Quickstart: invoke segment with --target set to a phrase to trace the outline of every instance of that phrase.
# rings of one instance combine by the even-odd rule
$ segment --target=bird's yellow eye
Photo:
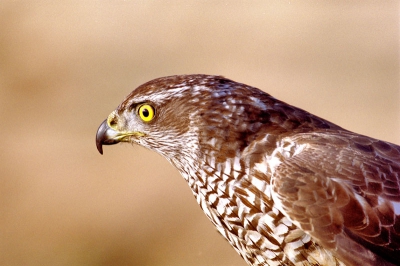
[[[154,118],[155,112],[154,114],[154,109],[151,105],[147,104],[144,104],[139,106],[138,111],[139,117],[145,122],[149,122]]]

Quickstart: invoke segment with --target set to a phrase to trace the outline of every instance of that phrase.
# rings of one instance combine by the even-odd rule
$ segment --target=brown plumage
[[[100,126],[96,138],[97,149],[102,153],[102,146],[122,142],[135,143],[160,153],[177,168],[188,183],[200,206],[219,231],[245,260],[250,265],[400,265],[400,146],[354,133],[325,120],[276,99],[261,90],[217,76],[199,75],[183,75],[155,79],[135,89]]]

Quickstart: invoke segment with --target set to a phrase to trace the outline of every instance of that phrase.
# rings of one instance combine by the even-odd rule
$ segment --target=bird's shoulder
[[[382,258],[392,262],[397,261],[400,248],[400,146],[344,130],[338,129],[319,129],[311,131],[291,132],[275,138],[275,147],[264,155],[266,167],[269,171],[273,197],[276,206],[301,228],[313,237],[326,248],[337,251],[339,257],[352,263],[386,263]],[[356,260],[347,250],[360,249],[360,255]],[[260,157],[261,146],[256,153]],[[253,146],[258,147],[255,142]]]

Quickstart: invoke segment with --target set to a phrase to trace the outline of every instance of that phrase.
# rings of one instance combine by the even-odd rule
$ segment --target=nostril
[[[107,123],[109,127],[115,130],[116,130],[117,125],[118,123],[116,114],[114,112],[110,114],[107,119]]]
[[[110,127],[112,127],[116,126],[117,123],[115,119],[112,119],[110,122]]]

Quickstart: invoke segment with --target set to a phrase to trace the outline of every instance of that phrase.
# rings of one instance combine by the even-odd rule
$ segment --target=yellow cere
[[[115,130],[116,130],[116,124],[117,126],[116,117],[116,112],[114,111],[108,116],[107,121],[107,123],[109,127]]]
[[[144,105],[140,105],[138,109],[138,113],[141,119],[145,122],[150,122],[154,117],[154,109],[151,105],[147,104],[142,104]]]

